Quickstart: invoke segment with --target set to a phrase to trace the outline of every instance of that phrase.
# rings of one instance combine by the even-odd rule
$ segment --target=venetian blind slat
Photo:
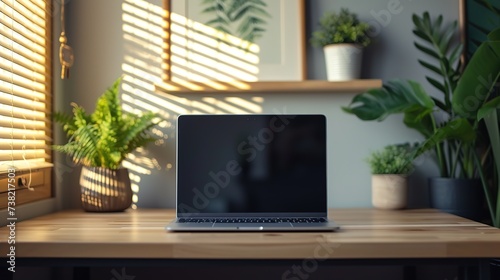
[[[50,108],[51,70],[50,66],[51,54],[50,46],[51,42],[50,21],[52,17],[50,1],[46,0],[1,0],[0,5],[0,166],[14,165],[19,166],[43,165],[50,166],[51,156],[50,148],[51,140]]]

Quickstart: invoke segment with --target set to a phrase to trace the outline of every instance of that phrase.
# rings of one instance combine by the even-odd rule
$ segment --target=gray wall
[[[319,113],[328,116],[328,182],[328,207],[370,207],[370,172],[364,160],[369,152],[388,144],[419,140],[420,136],[402,125],[400,117],[391,117],[382,123],[364,122],[342,112],[340,108],[348,104],[354,95],[346,93],[303,93],[285,94],[281,93],[249,94],[202,94],[198,93],[178,95],[154,93],[152,83],[160,79],[162,72],[156,49],[158,42],[152,39],[139,42],[132,41],[126,30],[127,14],[139,17],[144,15],[127,11],[127,1],[71,0],[67,6],[67,29],[70,45],[74,47],[75,59],[70,80],[62,82],[56,92],[56,109],[70,111],[69,102],[75,102],[93,111],[96,98],[119,76],[125,73],[130,77],[124,83],[125,105],[131,108],[157,110],[166,120],[157,132],[163,135],[163,142],[135,154],[132,171],[138,190],[138,207],[173,207],[175,203],[175,118],[180,113],[203,112],[253,112],[272,113],[277,110],[293,113]],[[306,6],[306,23],[307,39],[315,27],[319,17],[325,10],[337,10],[341,7],[347,7],[362,18],[376,25],[374,44],[365,52],[364,77],[388,80],[394,78],[405,78],[424,82],[424,73],[417,62],[418,55],[413,46],[411,15],[426,10],[431,11],[433,15],[444,14],[446,21],[458,19],[458,1],[452,0],[435,1],[431,0],[374,0],[370,1],[352,0],[308,0]],[[61,190],[63,208],[79,207],[78,175],[80,170],[63,157],[58,157],[56,183]],[[431,160],[420,162],[411,184],[414,207],[425,205],[425,188],[421,183],[425,181],[425,176],[436,176]],[[322,50],[308,47],[307,52],[308,79],[326,79]],[[161,6],[162,0],[150,0],[144,3],[152,16],[148,25],[152,35],[159,31],[159,24],[154,22],[155,11]]]

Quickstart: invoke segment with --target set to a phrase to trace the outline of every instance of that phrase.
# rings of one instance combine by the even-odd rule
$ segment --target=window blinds
[[[13,165],[18,169],[29,169],[50,166],[51,158],[50,146],[51,140],[51,124],[50,120],[51,102],[51,25],[50,0],[1,0],[0,5],[0,172],[4,171]]]

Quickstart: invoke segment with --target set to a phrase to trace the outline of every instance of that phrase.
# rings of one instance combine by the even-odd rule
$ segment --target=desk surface
[[[16,257],[55,258],[156,258],[197,259],[282,259],[325,258],[337,259],[398,258],[481,258],[500,257],[500,230],[462,218],[428,209],[393,211],[388,211],[369,209],[334,209],[328,214],[343,227],[340,232],[314,233],[281,233],[277,232],[257,233],[172,233],[164,231],[164,227],[174,216],[173,210],[128,210],[122,213],[88,213],[76,210],[60,212],[17,223],[16,228]],[[7,253],[7,240],[9,229],[5,227],[0,229],[0,254],[4,257]]]

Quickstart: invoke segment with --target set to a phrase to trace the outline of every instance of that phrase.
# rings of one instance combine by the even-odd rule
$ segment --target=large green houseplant
[[[313,46],[322,47],[324,51],[328,80],[333,81],[349,80],[359,78],[361,68],[362,52],[363,48],[369,45],[371,41],[369,34],[370,28],[369,24],[358,19],[358,16],[347,9],[341,9],[340,13],[332,12],[325,12],[319,21],[319,29],[313,32],[310,42]]]
[[[422,17],[414,15],[413,20],[415,26],[414,33],[419,39],[414,45],[430,58],[426,60],[419,60],[420,64],[430,71],[435,76],[440,76],[440,81],[428,75],[426,80],[443,95],[439,98],[435,97],[427,93],[418,82],[396,80],[387,82],[382,88],[370,90],[354,97],[351,104],[343,109],[347,112],[351,113],[364,120],[382,120],[389,115],[403,113],[405,124],[421,133],[425,140],[415,153],[415,157],[430,149],[434,150],[441,176],[445,178],[472,179],[478,179],[484,168],[483,164],[477,164],[477,157],[486,158],[488,153],[486,139],[480,131],[481,127],[477,120],[463,116],[463,112],[458,108],[469,108],[470,97],[466,97],[459,100],[460,92],[464,91],[471,95],[477,94],[475,89],[482,83],[481,77],[493,77],[487,81],[496,81],[498,73],[495,65],[497,62],[484,52],[477,52],[463,72],[459,59],[462,48],[461,44],[453,44],[452,39],[456,29],[456,22],[447,28],[442,26],[443,17],[432,20],[428,13],[424,13]],[[465,202],[475,202],[476,208],[480,203],[470,196],[483,197],[480,188],[465,188],[474,193],[469,195]],[[464,75],[479,66],[473,60],[482,61],[481,76]],[[481,92],[483,98],[487,98],[488,94]],[[487,43],[487,48],[492,48],[491,44]]]
[[[98,99],[95,110],[92,114],[87,114],[83,107],[73,103],[73,115],[58,112],[54,113],[54,120],[62,125],[62,127],[68,138],[67,143],[62,145],[54,145],[53,150],[69,155],[75,163],[83,165],[80,180],[82,194],[82,207],[88,211],[121,211],[129,207],[132,201],[132,194],[127,170],[120,165],[128,154],[154,140],[150,130],[155,124],[156,114],[147,112],[139,116],[123,111],[119,99],[119,90],[122,78],[118,78],[111,87],[106,90]]]
[[[480,158],[478,154],[474,154],[476,166],[480,167],[479,169],[489,210],[493,225],[500,228],[500,134],[498,112],[500,108],[500,97],[498,94],[498,84],[500,81],[500,28],[497,28],[488,35],[488,40],[482,43],[471,58],[462,76],[454,93],[452,103],[454,109],[461,118],[471,123],[473,127],[477,127],[484,121],[489,138],[488,155],[492,155],[493,163],[489,166],[493,170],[487,170],[488,166],[484,164],[484,160]],[[442,138],[446,138],[445,134]]]

